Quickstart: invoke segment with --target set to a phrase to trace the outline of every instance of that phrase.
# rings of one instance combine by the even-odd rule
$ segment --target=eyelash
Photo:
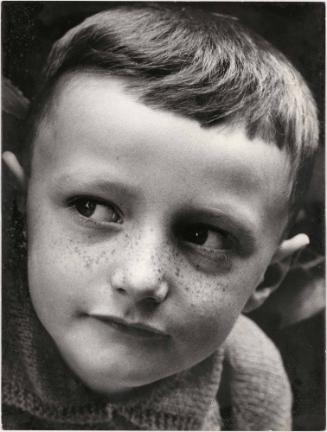
[[[97,225],[119,224],[123,224],[123,219],[122,212],[113,204],[109,202],[100,199],[87,196],[78,196],[68,200],[68,206],[76,211],[84,219]],[[113,220],[97,220],[93,217],[97,209],[97,208],[103,211],[112,211]]]

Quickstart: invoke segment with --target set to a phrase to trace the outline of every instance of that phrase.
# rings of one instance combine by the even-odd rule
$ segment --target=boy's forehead
[[[43,165],[63,157],[73,151],[76,159],[87,145],[91,154],[107,154],[111,147],[114,154],[123,153],[125,149],[131,160],[138,164],[137,152],[141,150],[141,158],[147,157],[148,163],[152,163],[151,157],[159,154],[161,158],[168,155],[176,172],[186,167],[176,162],[182,155],[189,165],[189,174],[196,178],[195,173],[202,169],[214,176],[219,172],[228,172],[228,181],[233,183],[240,193],[245,189],[256,186],[264,187],[276,204],[287,201],[290,189],[288,156],[276,146],[258,139],[249,140],[246,136],[245,129],[241,123],[209,128],[203,128],[195,121],[170,112],[153,109],[139,101],[135,95],[130,94],[121,80],[96,74],[81,73],[65,76],[58,82],[49,108],[39,131],[41,145],[37,142],[38,154],[43,160]],[[259,184],[265,182],[265,171],[268,166],[278,174],[273,185],[268,177],[266,184]],[[218,182],[225,181],[221,175]]]

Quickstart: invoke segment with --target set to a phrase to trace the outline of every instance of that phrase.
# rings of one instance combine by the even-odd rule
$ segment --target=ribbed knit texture
[[[7,410],[7,417],[3,419],[3,426],[12,429],[25,429],[24,417],[39,419],[42,428],[71,429],[119,429],[184,430],[219,430],[223,427],[216,398],[219,387],[224,359],[230,372],[229,384],[232,406],[231,429],[236,430],[290,430],[291,393],[289,385],[279,354],[273,344],[255,324],[245,317],[240,317],[224,345],[206,360],[189,370],[143,389],[140,394],[122,403],[112,403],[88,390],[70,371],[61,359],[52,341],[39,322],[34,312],[26,289],[22,283],[19,287],[8,287],[4,296],[4,325],[2,398]]]
[[[230,386],[232,405],[233,423],[233,429],[238,430],[291,430],[291,418],[292,398],[290,386],[280,355],[273,343],[253,322],[242,315],[238,320],[226,342],[225,354],[227,363],[231,369],[230,378]]]

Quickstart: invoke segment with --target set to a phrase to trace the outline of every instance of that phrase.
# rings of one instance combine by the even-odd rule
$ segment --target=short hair
[[[289,156],[293,184],[290,199],[291,208],[295,207],[304,194],[312,168],[314,154],[318,144],[318,123],[316,106],[310,91],[301,75],[282,54],[264,39],[247,28],[233,17],[208,12],[183,4],[177,5],[143,4],[121,5],[93,15],[69,31],[54,44],[49,56],[44,75],[43,87],[34,105],[31,116],[34,134],[44,108],[59,77],[70,71],[91,70],[126,80],[126,87],[137,93],[141,102],[151,107],[168,110],[196,120],[204,127],[211,127],[222,123],[237,122],[244,124],[249,138],[259,137],[285,150]]]

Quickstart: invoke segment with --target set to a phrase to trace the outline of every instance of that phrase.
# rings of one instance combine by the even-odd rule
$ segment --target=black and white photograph
[[[325,331],[325,2],[115,1],[3,1],[1,5],[2,103],[2,352],[1,429],[6,430],[125,430],[300,431],[326,430]]]

